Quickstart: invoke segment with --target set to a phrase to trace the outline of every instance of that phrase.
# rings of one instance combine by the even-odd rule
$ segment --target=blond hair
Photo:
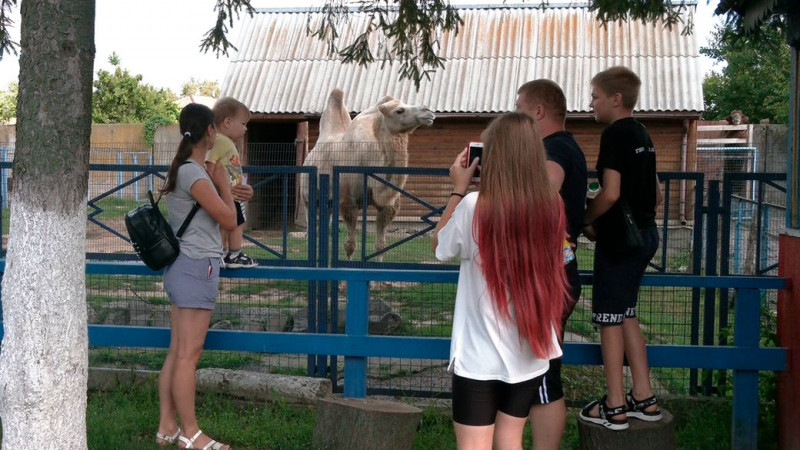
[[[241,102],[231,97],[223,97],[216,101],[212,109],[214,116],[216,125],[220,125],[225,119],[234,117],[241,112],[246,112],[249,117],[250,112],[248,107]]]
[[[591,84],[609,96],[617,93],[621,94],[623,106],[632,110],[638,101],[641,84],[640,78],[631,70],[626,67],[620,66],[616,66],[610,68],[595,75],[591,80]]]

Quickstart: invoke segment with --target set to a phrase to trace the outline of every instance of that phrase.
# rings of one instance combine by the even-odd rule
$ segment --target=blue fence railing
[[[374,357],[449,359],[449,338],[369,335],[368,331],[370,282],[457,283],[458,271],[395,270],[295,267],[259,267],[247,271],[223,270],[222,277],[235,278],[341,282],[347,283],[346,326],[343,334],[233,331],[227,330],[209,330],[205,349],[270,353],[338,355],[345,357],[344,395],[348,397],[365,397],[367,389],[367,358]],[[648,362],[653,367],[724,369],[733,371],[732,442],[735,448],[756,448],[759,404],[758,371],[781,371],[786,369],[787,348],[760,348],[760,296],[762,290],[779,290],[785,288],[785,280],[780,278],[662,275],[649,275],[644,276],[643,286],[706,288],[728,288],[737,291],[733,344],[726,346],[682,345],[648,345]],[[167,348],[170,340],[168,328],[95,325],[89,325],[89,341],[91,346]],[[566,342],[564,350],[564,363],[574,365],[602,365],[601,345],[594,343]],[[116,263],[88,262],[86,274],[151,276],[156,274],[140,263]],[[582,283],[591,283],[591,275],[582,275]]]

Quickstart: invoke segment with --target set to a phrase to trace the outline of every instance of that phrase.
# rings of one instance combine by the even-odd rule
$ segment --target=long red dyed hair
[[[520,337],[527,339],[534,353],[544,359],[553,349],[552,330],[560,334],[562,312],[568,293],[568,284],[564,270],[563,243],[566,233],[566,223],[563,205],[559,194],[549,181],[543,142],[533,119],[525,114],[513,112],[505,114],[495,119],[483,133],[484,149],[481,164],[481,182],[473,226],[473,233],[478,245],[481,267],[492,299],[502,318],[510,319],[512,306]]]

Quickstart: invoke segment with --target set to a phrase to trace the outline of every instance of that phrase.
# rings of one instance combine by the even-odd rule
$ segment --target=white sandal
[[[202,430],[198,430],[198,432],[190,439],[183,436],[179,436],[179,440],[187,446],[183,447],[186,449],[195,449],[194,442],[203,434]],[[220,450],[226,445],[211,439],[201,450]]]
[[[163,446],[164,445],[175,444],[180,436],[182,429],[178,427],[177,431],[171,436],[157,432],[156,435],[156,439],[158,444]]]

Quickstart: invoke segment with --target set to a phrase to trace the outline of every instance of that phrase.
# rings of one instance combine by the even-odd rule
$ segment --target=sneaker
[[[627,411],[627,407],[625,405],[614,408],[610,408],[606,403],[607,398],[605,395],[602,399],[594,401],[586,405],[579,413],[579,419],[586,422],[594,423],[615,431],[624,430],[629,428],[627,416],[623,419],[614,419],[613,416],[625,415]],[[595,406],[598,406],[599,417],[592,416],[591,413]]]
[[[228,254],[224,259],[224,263],[226,268],[249,268],[258,266],[258,263],[252,258],[248,256],[242,252],[238,252],[236,255]]]
[[[226,257],[221,257],[220,259],[219,268],[221,269],[226,268],[227,264],[226,263]]]
[[[654,411],[646,411],[646,408],[657,404],[657,397],[652,396],[643,400],[636,400],[633,395],[631,390],[626,396],[627,408],[628,410],[627,415],[634,418],[645,421],[652,422],[660,420],[663,416],[660,407]]]

